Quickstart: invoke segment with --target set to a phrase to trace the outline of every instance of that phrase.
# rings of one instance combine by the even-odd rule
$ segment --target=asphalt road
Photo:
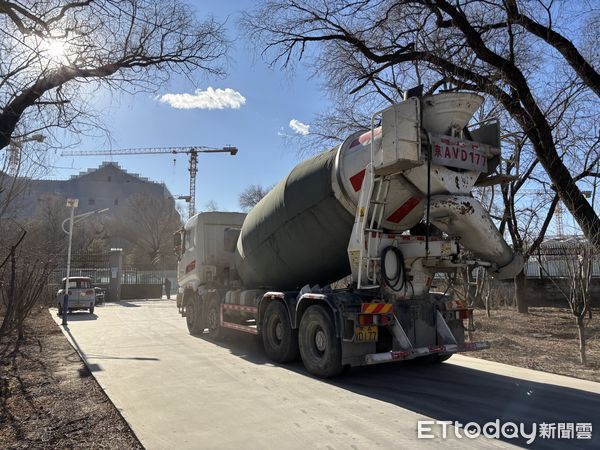
[[[173,301],[148,300],[98,306],[93,316],[83,312],[69,315],[70,324],[64,331],[113,402],[119,409],[143,444],[149,449],[186,448],[300,449],[315,448],[331,449],[414,448],[432,447],[441,443],[450,448],[467,448],[525,446],[524,439],[508,438],[500,439],[455,437],[455,430],[464,437],[464,428],[448,427],[448,439],[442,439],[442,426],[432,426],[433,439],[417,439],[417,420],[441,420],[482,425],[500,419],[500,425],[509,422],[525,424],[525,431],[529,433],[533,424],[568,422],[592,423],[592,440],[547,440],[537,436],[532,445],[537,448],[600,448],[600,384],[455,355],[448,361],[432,368],[399,363],[353,369],[343,376],[329,382],[310,377],[300,363],[278,366],[267,361],[257,340],[253,336],[239,335],[219,344],[188,335],[184,319],[178,315]]]

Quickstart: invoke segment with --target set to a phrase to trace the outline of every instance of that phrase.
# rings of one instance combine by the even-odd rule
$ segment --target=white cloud
[[[227,108],[238,109],[245,104],[246,98],[240,93],[230,88],[222,89],[209,87],[205,90],[198,89],[192,94],[185,93],[181,94],[164,94],[159,99],[160,102],[168,104],[174,108],[181,109],[223,109]]]
[[[305,136],[309,134],[309,130],[310,126],[301,122],[300,121],[296,119],[292,119],[289,123],[289,127],[297,134],[299,134]]]

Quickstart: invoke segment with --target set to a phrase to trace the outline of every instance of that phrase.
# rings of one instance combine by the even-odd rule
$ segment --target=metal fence
[[[141,269],[130,266],[123,266],[121,276],[121,284],[131,285],[132,284],[163,284],[165,278],[169,278],[173,287],[176,287],[177,274],[176,270],[154,270]]]
[[[539,261],[534,259],[535,260],[529,260],[527,266],[527,278],[565,278],[571,276],[569,268],[573,263],[563,259],[543,260]],[[593,260],[592,271],[592,278],[600,278],[600,260]]]
[[[95,284],[108,284],[110,280],[110,255],[107,251],[102,253],[75,253],[71,255],[71,267],[70,276],[79,276],[90,277]],[[57,268],[50,275],[49,284],[60,284],[61,280],[66,277],[67,255],[58,255]]]
[[[110,280],[110,268],[88,268],[72,267],[70,273],[71,278],[79,276],[91,278],[94,284],[109,284]],[[49,284],[60,284],[61,280],[66,277],[66,268],[60,268],[54,270],[51,274],[49,280]]]
[[[91,278],[93,283],[99,285],[109,285],[111,276],[110,257],[110,253],[107,252],[103,253],[74,253],[71,257],[71,276],[82,276]],[[141,266],[123,265],[121,268],[121,284],[130,285],[162,285],[165,278],[169,278],[173,288],[177,288],[177,274],[175,269],[160,269],[150,266]],[[58,256],[58,267],[50,274],[49,284],[60,284],[61,280],[66,277],[67,254]]]
[[[527,266],[527,276],[530,278],[568,278],[579,263],[579,255],[592,255],[591,248],[586,240],[580,238],[574,237],[569,239],[548,241],[544,242],[536,253],[529,260]],[[600,278],[600,256],[594,256],[592,262],[592,278]]]

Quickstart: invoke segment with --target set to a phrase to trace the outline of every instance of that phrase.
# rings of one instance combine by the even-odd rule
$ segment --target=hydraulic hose
[[[396,292],[402,291],[406,286],[406,271],[404,263],[404,259],[401,251],[397,247],[389,246],[384,248],[381,254],[381,267],[383,279],[386,285]],[[385,261],[387,255],[391,251],[396,258],[397,266],[396,272],[391,278],[387,272]]]

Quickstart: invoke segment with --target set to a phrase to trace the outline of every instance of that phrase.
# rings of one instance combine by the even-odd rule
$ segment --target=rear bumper
[[[69,300],[68,303],[68,309],[87,309],[95,306],[95,300]],[[62,308],[63,302],[59,302],[60,307]]]
[[[424,356],[437,354],[444,355],[465,352],[482,350],[490,348],[489,342],[484,341],[480,342],[473,342],[461,344],[450,344],[416,348],[405,351],[394,351],[369,354],[365,356],[365,364],[370,365],[396,361],[408,360]]]

